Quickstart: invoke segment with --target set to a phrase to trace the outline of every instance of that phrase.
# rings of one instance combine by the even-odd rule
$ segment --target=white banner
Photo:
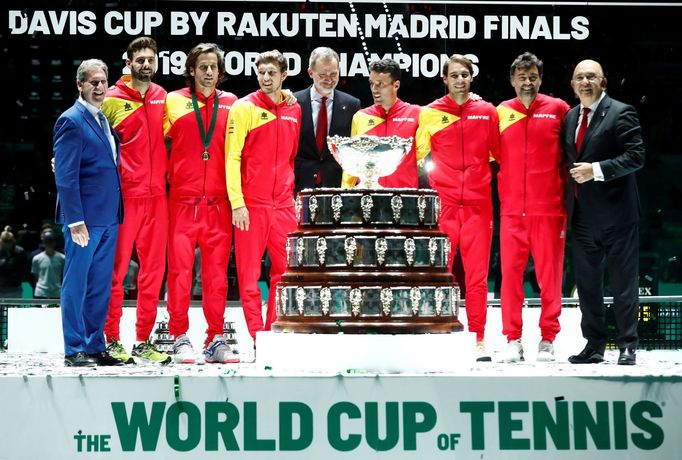
[[[309,377],[269,376],[177,377],[167,375],[144,377],[4,377],[0,379],[0,458],[5,459],[143,459],[147,458],[346,459],[380,458],[385,459],[587,459],[612,460],[679,459],[682,451],[682,377],[585,377],[323,376]]]

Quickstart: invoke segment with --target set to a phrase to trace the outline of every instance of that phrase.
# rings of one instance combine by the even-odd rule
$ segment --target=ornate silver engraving
[[[417,315],[419,312],[420,302],[422,297],[421,290],[417,287],[412,287],[410,291],[411,308],[413,315]]]
[[[286,288],[283,288],[281,292],[281,304],[282,314],[286,316],[286,309],[288,301],[288,297],[287,290]]]
[[[350,296],[351,310],[353,316],[357,316],[360,314],[360,310],[362,301],[362,294],[359,288],[354,288],[350,291],[349,298]]]
[[[425,218],[426,205],[426,197],[423,195],[419,195],[417,201],[418,214],[420,223],[424,223],[423,222]]]
[[[382,288],[380,295],[380,299],[382,307],[382,310],[385,316],[389,316],[391,312],[391,304],[394,298],[392,290],[389,288]]]
[[[442,288],[438,287],[435,291],[436,315],[440,316],[442,308],[443,301],[445,296],[443,292]]]
[[[302,200],[300,195],[297,195],[295,201],[295,209],[297,222],[301,223]]]
[[[361,207],[364,221],[368,221],[370,219],[373,206],[373,201],[371,196],[369,195],[363,195],[361,199]]]
[[[276,311],[284,313],[284,307],[281,302],[281,294],[283,289],[279,286],[276,291],[275,305]]]
[[[316,247],[319,263],[319,265],[324,265],[325,261],[327,246],[326,238],[322,237],[317,238]]]
[[[407,264],[410,266],[412,266],[414,262],[414,255],[416,248],[415,242],[413,238],[407,238],[404,243],[404,248],[406,256]]]
[[[449,260],[449,257],[451,249],[451,243],[449,239],[450,238],[446,238],[443,243],[444,245],[444,263],[448,264]]]
[[[431,266],[435,265],[435,260],[437,249],[437,242],[435,238],[430,238],[429,241],[428,246],[430,262]]]
[[[315,223],[316,217],[316,212],[318,208],[318,205],[316,196],[310,196],[309,201],[309,207],[311,222]]]
[[[377,257],[377,265],[383,265],[385,261],[385,258],[387,250],[387,242],[385,238],[381,237],[375,241],[375,249]]]
[[[338,223],[340,219],[342,206],[342,197],[339,195],[333,195],[331,201],[331,206],[333,213],[333,222]]]
[[[439,220],[440,216],[441,204],[440,199],[437,195],[435,198],[434,196],[434,214],[437,222]]]
[[[393,218],[396,223],[400,221],[402,206],[403,208],[403,204],[401,196],[397,195],[394,195],[391,199],[391,206],[393,214]]]
[[[346,261],[349,266],[352,266],[355,258],[356,248],[357,250],[357,244],[355,238],[351,236],[352,237],[346,237],[344,242],[344,246]]]
[[[286,248],[285,246],[286,254],[286,259],[287,263],[289,263],[291,252],[291,241],[288,237],[286,240]]]
[[[304,246],[304,241],[302,237],[297,238],[296,247],[297,261],[299,266],[302,265],[303,260]]]
[[[459,312],[460,294],[460,290],[458,286],[454,286],[450,289],[452,289],[452,313],[454,316],[458,316]]]
[[[322,308],[322,312],[325,316],[329,315],[332,295],[331,294],[331,289],[328,287],[323,287],[320,292],[320,299]]]
[[[304,288],[299,286],[296,289],[295,297],[296,299],[297,308],[300,315],[303,315],[304,311],[305,292]]]

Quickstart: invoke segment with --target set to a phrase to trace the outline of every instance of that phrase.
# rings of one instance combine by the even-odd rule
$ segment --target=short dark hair
[[[225,64],[222,50],[216,43],[200,43],[191,49],[187,56],[185,67],[184,76],[189,87],[193,89],[195,88],[195,82],[194,78],[191,74],[191,69],[196,67],[196,64],[200,55],[209,53],[213,53],[217,56],[218,64],[218,82],[219,84],[225,73]]]
[[[390,59],[380,59],[382,60],[373,61],[369,64],[369,68],[370,72],[385,73],[389,74],[394,81],[399,81],[401,78],[401,70],[400,66],[396,60]]]
[[[511,65],[510,72],[510,77],[513,77],[517,69],[522,70],[529,70],[533,65],[537,67],[540,77],[542,78],[543,72],[543,62],[535,54],[528,52],[524,52],[515,59]]]
[[[443,65],[442,70],[442,75],[447,76],[450,63],[457,63],[467,68],[467,69],[473,77],[473,65],[472,61],[465,56],[460,54],[452,54],[449,58]]]
[[[130,42],[127,49],[127,58],[132,61],[134,53],[144,49],[151,49],[156,55],[158,51],[156,41],[149,37],[139,37]]]
[[[271,63],[277,65],[282,73],[286,72],[288,69],[288,64],[286,59],[283,54],[276,49],[264,52],[259,54],[256,59],[255,63],[256,67],[262,64],[266,64]]]

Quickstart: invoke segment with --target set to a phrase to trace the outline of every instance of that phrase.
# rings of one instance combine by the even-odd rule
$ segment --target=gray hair
[[[339,55],[332,49],[328,47],[316,47],[311,53],[309,61],[309,68],[312,69],[318,60],[323,60],[323,61],[335,59],[338,63],[340,62]]]
[[[77,81],[84,82],[87,74],[90,70],[95,69],[101,69],[105,74],[108,79],[108,68],[106,64],[102,60],[98,59],[88,59],[82,61],[77,70]]]

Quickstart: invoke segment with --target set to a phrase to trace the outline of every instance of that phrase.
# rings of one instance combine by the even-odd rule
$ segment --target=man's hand
[[[77,244],[82,247],[87,246],[89,241],[89,233],[85,224],[80,224],[69,228],[71,235],[72,240]]]
[[[482,100],[482,97],[476,93],[473,92],[469,92],[469,99],[470,99],[475,102],[476,101]]]
[[[573,163],[574,168],[570,169],[569,171],[572,177],[577,183],[581,184],[594,179],[594,175],[592,163],[580,162],[578,163]]]
[[[293,105],[298,102],[297,101],[296,97],[294,95],[290,90],[286,89],[282,89],[282,93],[285,99],[285,103],[289,106]]]
[[[234,209],[232,212],[232,224],[238,229],[245,231],[249,231],[249,214],[248,209],[244,206]]]

